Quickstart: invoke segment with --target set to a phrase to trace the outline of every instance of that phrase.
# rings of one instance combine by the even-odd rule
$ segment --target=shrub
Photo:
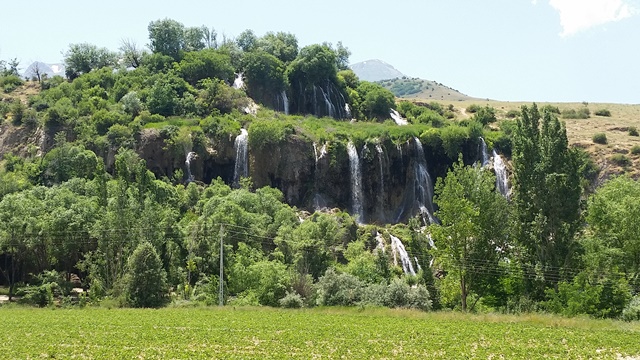
[[[624,166],[625,167],[631,165],[631,161],[626,155],[622,154],[615,154],[611,156],[610,160],[614,163],[620,166]]]
[[[594,143],[601,144],[607,144],[607,138],[605,133],[597,133],[593,135],[592,139]]]
[[[495,110],[495,109],[489,106],[485,106],[478,109],[475,113],[472,119],[479,122],[483,125],[486,125],[497,121]]]
[[[24,83],[21,78],[15,75],[7,75],[9,76],[4,76],[0,77],[0,88],[2,88],[5,93],[9,93],[16,89],[16,88]]]
[[[631,154],[638,155],[640,154],[640,145],[634,145],[631,149],[631,151],[630,149]]]
[[[595,115],[600,116],[606,117],[610,117],[611,115],[611,114],[610,110],[606,109],[600,109],[595,112]]]
[[[474,114],[475,113],[481,108],[480,106],[476,104],[472,104],[466,108],[466,112]]]
[[[546,105],[541,108],[542,112],[547,112],[555,114],[559,114],[561,113],[558,107],[556,106],[548,105]]]
[[[640,135],[636,127],[629,127],[628,130],[628,134],[631,136],[638,136]]]
[[[129,258],[127,263],[128,271],[124,280],[125,292],[129,305],[136,307],[158,307],[164,305],[167,300],[168,288],[166,284],[166,274],[161,260],[152,244],[148,242],[143,242],[137,247]]]
[[[510,110],[506,113],[506,117],[512,119],[521,116],[521,112],[518,110]]]
[[[432,306],[432,302],[430,299],[430,295],[427,289],[424,285],[418,285],[411,288],[408,295],[408,307],[418,309],[425,311],[431,310]]]
[[[280,299],[279,302],[280,306],[284,308],[299,308],[303,307],[304,302],[301,296],[295,292],[287,292],[284,298]]]
[[[252,123],[249,128],[249,144],[253,149],[260,150],[269,145],[277,144],[285,140],[287,136],[294,133],[294,128],[290,123],[279,121],[269,121],[257,120]]]
[[[633,321],[640,320],[640,295],[635,295],[631,300],[625,307],[622,312],[622,319],[626,321]]]
[[[462,146],[467,139],[468,135],[467,129],[456,125],[443,128],[440,132],[440,137],[442,141],[442,145],[447,156],[451,159],[456,159],[458,155],[462,150]]]
[[[334,305],[343,306],[348,306],[353,305],[361,300],[363,289],[363,283],[356,277],[349,274],[338,274],[334,269],[330,268],[326,272],[319,280],[317,284],[318,292],[317,304],[330,306]]]
[[[590,117],[590,112],[588,108],[587,107],[583,107],[577,110],[573,109],[567,109],[562,111],[562,117],[565,119],[586,119]]]

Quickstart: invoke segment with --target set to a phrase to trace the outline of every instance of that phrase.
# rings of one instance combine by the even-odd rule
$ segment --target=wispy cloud
[[[562,29],[560,36],[567,37],[596,26],[618,21],[632,16],[637,13],[637,9],[626,0],[549,0],[549,4],[559,12]]]

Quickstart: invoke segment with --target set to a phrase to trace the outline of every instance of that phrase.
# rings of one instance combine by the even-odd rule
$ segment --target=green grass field
[[[39,309],[10,307],[0,309],[0,356],[4,359],[63,358],[138,358],[142,359],[279,358],[344,358],[349,359],[372,358],[453,359],[485,358],[490,359],[532,359],[545,358],[568,359],[633,359],[640,354],[640,324],[578,319],[567,319],[542,315],[507,316],[497,315],[466,315],[458,313],[426,313],[381,309],[338,309],[286,310],[262,308],[169,308],[157,310],[113,309]]]

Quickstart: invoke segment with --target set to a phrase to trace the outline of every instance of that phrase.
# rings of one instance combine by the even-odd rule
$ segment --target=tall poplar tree
[[[561,280],[568,279],[571,267],[575,265],[577,251],[576,233],[579,228],[581,192],[578,155],[576,151],[569,149],[565,126],[550,112],[543,110],[541,114],[535,103],[532,107],[522,106],[522,118],[518,120],[513,139],[514,195],[513,199],[516,213],[515,234],[522,248],[523,263],[527,280],[539,279],[544,281],[530,281],[528,291],[535,297],[540,297],[545,287],[554,286]]]

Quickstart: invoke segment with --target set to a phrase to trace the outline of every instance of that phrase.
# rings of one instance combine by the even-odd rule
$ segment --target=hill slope
[[[419,100],[434,100],[457,101],[473,100],[476,99],[438,82],[434,81],[416,78],[408,78],[404,77],[387,80],[378,81],[379,84],[393,92],[395,96],[399,98]]]

